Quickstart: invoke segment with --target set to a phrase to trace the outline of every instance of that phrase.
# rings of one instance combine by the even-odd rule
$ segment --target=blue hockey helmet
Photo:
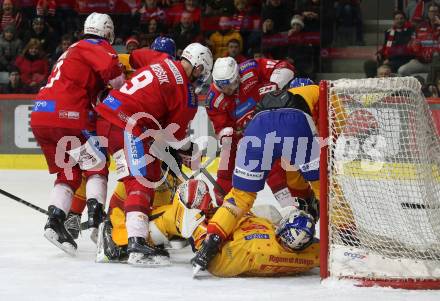
[[[172,38],[159,36],[152,43],[150,47],[151,49],[168,54],[174,58],[176,55],[176,45],[173,39]]]
[[[311,85],[314,85],[314,83],[311,79],[307,78],[295,78],[290,82],[289,87],[290,88],[294,88]]]

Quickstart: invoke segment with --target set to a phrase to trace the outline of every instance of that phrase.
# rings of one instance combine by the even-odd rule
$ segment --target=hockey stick
[[[1,189],[0,188],[0,193],[7,197],[25,205],[31,208],[44,214],[48,215],[48,211],[27,201],[24,200],[12,194]]]
[[[226,194],[225,191],[223,189],[216,181],[213,177],[205,168],[206,167],[201,167],[200,170],[201,172],[211,183],[218,191],[221,195],[223,198]]]
[[[1,189],[0,190],[0,194],[1,194],[22,204],[29,207],[46,215],[48,215],[48,211],[27,201],[20,198],[8,192]],[[87,222],[83,222],[80,226],[81,230],[85,230],[89,228]]]
[[[217,157],[211,157],[211,158],[204,163],[203,163],[201,167],[188,177],[191,179],[191,178],[195,178],[197,176],[201,173],[202,173],[202,168],[204,169],[210,165]]]

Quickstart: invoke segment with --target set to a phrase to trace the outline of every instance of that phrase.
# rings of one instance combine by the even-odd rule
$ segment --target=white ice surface
[[[371,301],[440,300],[440,292],[432,291],[410,291],[381,288],[363,288],[353,287],[351,283],[330,280],[320,284],[318,269],[297,277],[271,278],[234,278],[230,279],[218,278],[205,274],[198,281],[191,278],[192,269],[188,262],[191,257],[190,249],[171,252],[173,265],[171,267],[150,269],[136,268],[121,264],[94,264],[94,245],[90,240],[88,231],[84,232],[78,242],[79,248],[78,257],[72,258],[48,242],[43,236],[43,227],[46,219],[44,215],[1,195],[0,196],[0,301],[19,300],[122,300],[126,301],[189,300],[282,300],[303,301],[316,300],[325,301],[360,300]],[[10,171],[0,170],[0,188],[45,208],[48,203],[48,197],[53,178],[44,171]],[[259,202],[263,202],[271,197],[265,190],[259,197]],[[113,189],[115,184],[113,175],[108,188]]]

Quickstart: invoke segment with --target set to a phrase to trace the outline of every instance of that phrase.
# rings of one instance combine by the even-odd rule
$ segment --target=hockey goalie
[[[232,235],[232,239],[224,243],[218,253],[208,266],[208,270],[211,274],[222,277],[243,276],[270,276],[291,275],[307,271],[319,265],[319,241],[314,237],[315,227],[312,216],[298,209],[287,212],[285,216],[274,218],[275,223],[267,219],[252,214],[248,214],[241,218]],[[197,251],[205,238],[207,222],[215,210],[206,183],[200,180],[191,179],[179,185],[173,199],[172,204],[161,206],[152,211],[150,218],[149,231],[150,243],[159,246],[165,246],[177,239],[184,240],[190,243],[193,251]],[[115,207],[100,228],[98,239],[97,262],[124,262],[127,257],[126,251],[127,237],[125,226],[125,217],[121,208]]]

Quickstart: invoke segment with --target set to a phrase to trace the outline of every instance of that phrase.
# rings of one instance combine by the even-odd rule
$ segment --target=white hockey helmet
[[[202,45],[199,43],[190,43],[183,51],[181,57],[189,61],[191,65],[195,68],[201,65],[203,66],[203,70],[201,76],[197,80],[198,85],[202,85],[204,83],[209,79],[213,65],[213,59],[211,51],[207,47]]]
[[[240,80],[239,75],[239,68],[237,63],[234,58],[230,57],[225,57],[221,58],[218,58],[215,63],[213,69],[212,76],[213,74],[213,80],[216,86],[221,89],[225,88],[228,85],[231,90],[235,90],[238,88]]]
[[[95,13],[90,14],[85,21],[84,26],[84,34],[89,34],[98,36],[107,39],[112,45],[114,41],[114,27],[113,22],[109,15],[93,12]]]

